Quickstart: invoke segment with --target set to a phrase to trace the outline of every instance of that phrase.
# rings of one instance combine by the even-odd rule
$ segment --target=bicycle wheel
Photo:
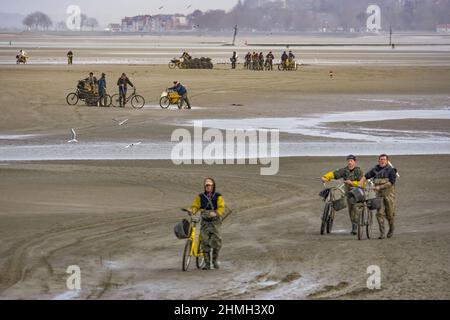
[[[69,93],[66,98],[66,101],[68,105],[75,105],[77,104],[79,99],[77,94],[75,93]]]
[[[182,265],[182,269],[183,271],[187,271],[190,263],[191,257],[191,252],[192,240],[188,239],[186,243],[183,254]]]
[[[112,97],[108,94],[107,94],[103,97],[103,101],[100,102],[104,104],[103,106],[106,107],[110,107],[112,103]]]
[[[333,224],[334,218],[335,213],[333,209],[331,209],[331,215],[330,213],[328,218],[327,225],[327,232],[328,234],[331,233]]]
[[[136,109],[140,109],[145,105],[145,101],[143,97],[139,95],[136,95],[132,97],[131,102],[132,107]]]
[[[283,68],[282,64],[278,64],[278,70],[281,71],[283,70]]]
[[[172,62],[171,61],[168,65],[168,66],[170,69],[174,69],[176,66],[176,64]]]
[[[331,204],[329,203],[327,203],[324,208],[323,214],[322,217],[322,221],[321,225],[320,234],[323,235],[325,231],[326,226],[328,221],[329,212],[331,207]]]
[[[359,217],[358,228],[358,233],[357,231],[358,236],[358,240],[362,240],[363,236],[364,229],[365,225],[365,208],[363,208],[360,213]]]
[[[366,234],[368,239],[371,239],[373,234],[373,212],[372,210],[368,210],[367,217],[366,230]]]
[[[120,107],[119,94],[114,94],[111,98],[111,103],[113,107]]]
[[[201,256],[197,256],[196,259],[196,266],[198,269],[202,269],[203,268],[205,264],[205,260],[203,255]]]
[[[167,109],[170,105],[170,101],[169,97],[165,96],[163,96],[162,98],[161,96],[160,103],[160,107],[163,109]]]

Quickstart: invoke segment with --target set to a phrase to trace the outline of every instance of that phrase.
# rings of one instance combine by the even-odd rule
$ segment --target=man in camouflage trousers
[[[379,239],[385,239],[385,233],[384,216],[388,220],[389,226],[389,230],[387,234],[388,239],[392,237],[394,232],[394,221],[396,205],[395,186],[397,175],[397,170],[390,164],[388,155],[383,154],[378,157],[378,165],[368,172],[360,181],[360,185],[364,185],[367,179],[373,179],[375,185],[375,189],[378,197],[382,198],[382,207],[377,210],[377,219],[379,224],[380,234]]]
[[[358,186],[359,181],[363,178],[363,173],[361,169],[356,166],[356,158],[353,154],[346,157],[347,163],[347,167],[342,168],[338,170],[331,171],[326,174],[321,178],[322,182],[326,182],[335,179],[343,179],[345,184],[346,196],[350,190],[354,187]],[[347,204],[349,215],[352,225],[352,229],[351,234],[355,236],[357,231],[358,217],[358,209],[357,204],[351,204],[347,198]]]
[[[215,269],[219,269],[218,257],[222,244],[220,229],[222,222],[222,217],[225,207],[225,203],[222,195],[216,192],[216,186],[215,181],[211,178],[204,179],[204,192],[198,195],[194,200],[189,210],[192,214],[196,214],[200,210],[202,218],[200,234],[200,245],[204,256],[205,262],[204,270],[208,270],[211,269],[211,252],[212,254],[212,262]]]

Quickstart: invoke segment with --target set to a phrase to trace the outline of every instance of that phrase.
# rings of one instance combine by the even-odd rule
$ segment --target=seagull
[[[125,148],[130,148],[137,145],[139,145],[143,142],[136,142],[138,143],[133,143],[126,146]]]
[[[75,131],[72,127],[71,129],[72,139],[67,141],[69,143],[74,143],[78,142],[77,138],[76,140],[77,136]]]
[[[117,119],[111,119],[116,122],[117,122],[119,126],[120,126],[126,123],[129,119],[127,119],[120,121]]]

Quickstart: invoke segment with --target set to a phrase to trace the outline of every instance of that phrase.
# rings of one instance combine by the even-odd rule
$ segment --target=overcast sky
[[[67,17],[66,10],[69,5],[78,5],[81,9],[82,13],[97,18],[101,24],[107,24],[111,22],[120,22],[121,17],[142,14],[155,14],[180,13],[185,14],[190,13],[196,9],[204,10],[213,9],[219,9],[230,10],[237,2],[237,0],[34,0],[0,0],[1,3],[0,12],[27,14],[38,10],[47,13],[53,20],[63,20]],[[162,5],[163,9],[159,9]],[[191,5],[189,9],[187,7]]]

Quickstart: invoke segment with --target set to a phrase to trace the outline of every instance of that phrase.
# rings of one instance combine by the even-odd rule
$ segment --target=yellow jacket
[[[220,216],[222,216],[224,212],[225,208],[225,202],[223,196],[219,194],[217,194],[217,209],[213,210]],[[194,200],[191,206],[191,207],[193,214],[196,214],[202,207],[202,200],[200,195],[194,199]]]
[[[330,181],[334,179],[336,179],[335,174],[333,171],[331,171],[327,173],[322,177],[327,180],[325,181]],[[359,180],[352,180],[352,185],[353,187],[357,187],[359,184]],[[342,177],[337,177],[340,178]]]

